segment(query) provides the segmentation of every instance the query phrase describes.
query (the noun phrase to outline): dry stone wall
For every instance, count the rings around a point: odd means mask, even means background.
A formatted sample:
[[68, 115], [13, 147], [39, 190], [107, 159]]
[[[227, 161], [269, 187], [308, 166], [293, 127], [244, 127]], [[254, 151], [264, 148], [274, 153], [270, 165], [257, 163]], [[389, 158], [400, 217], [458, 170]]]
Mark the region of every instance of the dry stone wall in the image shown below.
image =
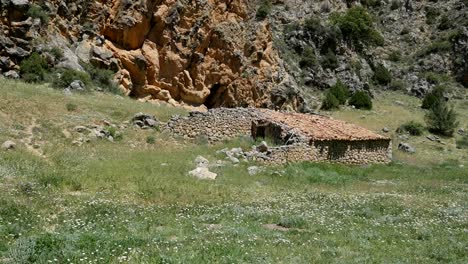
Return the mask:
[[269, 148], [268, 153], [265, 155], [260, 156], [260, 160], [267, 163], [278, 164], [291, 162], [310, 161], [330, 161], [351, 164], [360, 164], [381, 163], [385, 164], [391, 162], [392, 156], [391, 142], [388, 140], [376, 140], [374, 141], [318, 141], [311, 145], [304, 143], [296, 143], [291, 145], [287, 145]]
[[199, 138], [203, 138], [212, 143], [218, 142], [225, 139], [231, 139], [240, 136], [251, 135], [251, 130], [252, 122], [262, 117], [263, 114], [254, 109], [242, 108], [217, 108], [206, 112], [191, 112], [188, 117], [174, 116], [168, 123], [166, 127], [175, 134], [188, 138], [194, 139]]

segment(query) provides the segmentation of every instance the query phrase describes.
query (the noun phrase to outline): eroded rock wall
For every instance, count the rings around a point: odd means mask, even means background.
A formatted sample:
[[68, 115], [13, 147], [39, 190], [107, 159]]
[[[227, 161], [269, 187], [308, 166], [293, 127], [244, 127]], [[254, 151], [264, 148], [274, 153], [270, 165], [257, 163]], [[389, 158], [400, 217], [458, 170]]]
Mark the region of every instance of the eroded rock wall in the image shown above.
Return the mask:
[[[189, 104], [198, 105], [205, 104], [208, 108], [224, 106], [230, 107], [241, 106], [268, 106], [270, 100], [269, 91], [274, 84], [281, 81], [278, 55], [272, 47], [271, 33], [267, 22], [258, 22], [251, 19], [248, 0], [200, 0], [196, 1], [180, 0], [149, 0], [144, 2], [132, 3], [117, 2], [111, 5], [110, 15], [102, 29], [102, 33], [106, 39], [104, 47], [112, 52], [120, 61], [121, 74], [130, 76], [120, 80], [122, 87], [132, 95], [151, 99], [168, 100], [172, 99]], [[279, 75], [280, 79], [273, 79]]]

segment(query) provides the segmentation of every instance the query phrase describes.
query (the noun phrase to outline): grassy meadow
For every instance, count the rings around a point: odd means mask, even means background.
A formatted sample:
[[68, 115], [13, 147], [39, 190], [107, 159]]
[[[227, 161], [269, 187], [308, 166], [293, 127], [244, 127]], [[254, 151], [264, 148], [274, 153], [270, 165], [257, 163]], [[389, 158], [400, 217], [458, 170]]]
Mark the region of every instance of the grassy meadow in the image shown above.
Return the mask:
[[[418, 148], [414, 155], [400, 154], [394, 147], [395, 161], [389, 165], [350, 166], [335, 164], [300, 163], [265, 168], [259, 175], [249, 176], [247, 167], [260, 164], [240, 162], [237, 166], [228, 162], [211, 170], [219, 174], [215, 181], [200, 181], [186, 174], [195, 167], [193, 160], [200, 154], [214, 163], [225, 158], [215, 152], [221, 149], [236, 147], [250, 148], [254, 142], [245, 137], [210, 146], [202, 140], [190, 142], [174, 137], [163, 131], [137, 129], [130, 126], [120, 129], [123, 139], [115, 141], [95, 140], [77, 147], [71, 143], [79, 136], [72, 128], [82, 125], [100, 124], [104, 121], [119, 125], [131, 119], [135, 113], [142, 112], [154, 115], [166, 122], [172, 114], [185, 114], [186, 110], [140, 102], [108, 94], [76, 94], [69, 96], [43, 85], [32, 85], [0, 79], [0, 144], [9, 139], [18, 143], [14, 151], [0, 151], [0, 263], [329, 263], [468, 263], [468, 151], [454, 148], [454, 139], [442, 139], [446, 144], [440, 147], [424, 141], [425, 135], [408, 139]], [[394, 130], [399, 123], [415, 119], [421, 120], [423, 111], [392, 103], [395, 99], [416, 104], [416, 99], [389, 93], [382, 101], [376, 100], [373, 112], [345, 109], [333, 113], [334, 117], [354, 122], [376, 131], [386, 126]], [[467, 104], [457, 101], [457, 109], [467, 118]]]

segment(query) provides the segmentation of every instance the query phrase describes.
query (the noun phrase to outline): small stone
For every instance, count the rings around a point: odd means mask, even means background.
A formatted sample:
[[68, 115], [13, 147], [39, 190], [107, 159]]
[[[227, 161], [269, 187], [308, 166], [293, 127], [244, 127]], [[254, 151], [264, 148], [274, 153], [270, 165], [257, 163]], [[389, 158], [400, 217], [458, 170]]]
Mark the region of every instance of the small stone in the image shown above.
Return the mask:
[[8, 140], [4, 142], [1, 147], [2, 147], [3, 150], [11, 150], [15, 149], [16, 145], [16, 143], [10, 140]]
[[77, 126], [74, 128], [74, 132], [75, 131], [79, 133], [83, 133], [89, 130], [85, 127], [83, 126]]
[[458, 134], [463, 135], [464, 135], [465, 132], [464, 128], [460, 128], [459, 130], [458, 128]]
[[68, 87], [68, 89], [73, 90], [79, 91], [83, 91], [85, 90], [85, 86], [83, 82], [80, 80], [74, 80]]
[[227, 156], [227, 158], [232, 162], [236, 164], [238, 164], [240, 162], [239, 159], [231, 155]]
[[252, 176], [259, 174], [262, 170], [263, 172], [263, 168], [256, 166], [251, 166], [247, 168], [249, 175]]
[[416, 151], [414, 147], [413, 147], [407, 143], [401, 143], [398, 145], [398, 149], [405, 152], [410, 153], [415, 153]]
[[388, 133], [389, 131], [390, 130], [386, 127], [385, 127], [381, 130], [385, 133]]
[[209, 170], [208, 168], [204, 167], [199, 167], [189, 172], [189, 175], [195, 177], [199, 179], [214, 180], [216, 179], [217, 175], [217, 174], [210, 171]]

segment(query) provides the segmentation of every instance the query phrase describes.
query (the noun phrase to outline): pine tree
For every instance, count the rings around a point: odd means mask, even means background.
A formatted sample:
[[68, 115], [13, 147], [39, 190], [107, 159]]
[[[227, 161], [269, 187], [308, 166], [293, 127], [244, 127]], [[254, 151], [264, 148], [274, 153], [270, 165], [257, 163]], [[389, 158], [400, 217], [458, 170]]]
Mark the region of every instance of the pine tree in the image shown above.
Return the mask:
[[457, 119], [457, 115], [453, 108], [449, 108], [446, 102], [442, 99], [437, 99], [427, 114], [426, 113], [425, 120], [428, 128], [431, 132], [442, 135], [447, 136], [453, 136], [454, 131], [458, 124]]

